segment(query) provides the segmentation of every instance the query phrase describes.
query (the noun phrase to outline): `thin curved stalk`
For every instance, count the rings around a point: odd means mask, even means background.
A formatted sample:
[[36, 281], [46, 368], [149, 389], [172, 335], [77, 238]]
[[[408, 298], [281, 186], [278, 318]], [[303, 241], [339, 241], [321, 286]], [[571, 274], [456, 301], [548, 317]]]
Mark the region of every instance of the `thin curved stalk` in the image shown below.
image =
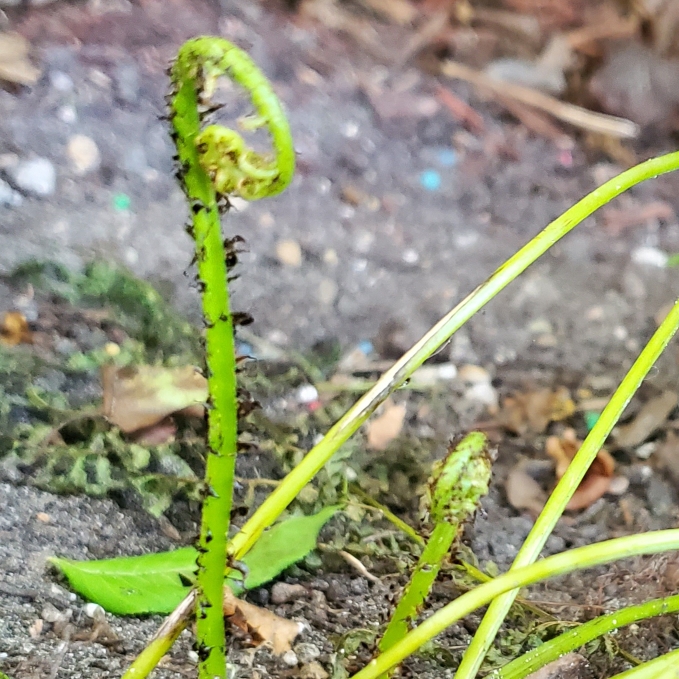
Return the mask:
[[679, 676], [679, 650], [675, 650], [624, 672], [616, 675], [610, 679], [677, 679]]
[[603, 635], [630, 624], [646, 619], [679, 611], [679, 594], [649, 601], [642, 604], [623, 608], [584, 623], [546, 642], [487, 675], [487, 679], [522, 679], [549, 663]]
[[376, 679], [393, 668], [455, 622], [504, 593], [551, 578], [629, 557], [679, 549], [679, 528], [619, 538], [566, 551], [522, 568], [510, 570], [505, 574], [462, 595], [439, 610], [409, 633], [397, 644], [371, 661], [364, 669], [353, 675], [352, 679]]

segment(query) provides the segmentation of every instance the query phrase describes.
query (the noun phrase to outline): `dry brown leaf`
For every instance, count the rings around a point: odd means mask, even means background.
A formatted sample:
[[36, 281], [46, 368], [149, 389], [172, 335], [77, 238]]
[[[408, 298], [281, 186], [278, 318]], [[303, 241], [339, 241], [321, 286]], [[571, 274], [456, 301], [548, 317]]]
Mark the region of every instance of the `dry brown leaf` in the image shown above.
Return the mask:
[[270, 645], [274, 654], [281, 655], [290, 650], [293, 641], [299, 635], [303, 628], [303, 624], [280, 617], [276, 615], [267, 609], [261, 608], [237, 598], [229, 587], [225, 585], [223, 610], [225, 615], [231, 623], [250, 636], [253, 644], [257, 646], [263, 644]]
[[205, 403], [207, 396], [207, 379], [192, 366], [169, 368], [158, 366], [133, 366], [122, 368], [107, 366], [102, 369], [103, 403], [103, 414], [110, 421], [126, 433], [153, 426], [169, 415], [195, 405]]
[[529, 468], [530, 462], [524, 460], [516, 465], [510, 472], [505, 484], [505, 490], [508, 500], [512, 507], [518, 510], [528, 510], [533, 516], [537, 516], [542, 510], [546, 501], [547, 497], [542, 487], [538, 482], [529, 472]]
[[[586, 508], [609, 491], [613, 477], [615, 462], [612, 457], [605, 449], [601, 449], [598, 453], [577, 489], [566, 507], [569, 510], [576, 510]], [[556, 476], [560, 479], [564, 474], [581, 445], [573, 429], [567, 429], [561, 438], [554, 436], [548, 437], [546, 443], [546, 453], [556, 461]]]
[[14, 346], [23, 343], [32, 343], [32, 334], [28, 326], [28, 323], [24, 315], [19, 312], [13, 311], [5, 313], [0, 330], [0, 343], [9, 346]]
[[550, 422], [563, 420], [571, 416], [575, 411], [575, 405], [570, 396], [569, 390], [563, 386], [553, 390], [546, 388], [524, 393], [518, 393], [504, 399], [498, 418], [498, 423], [510, 431], [519, 435], [531, 434], [538, 434], [544, 432]]
[[631, 422], [616, 429], [615, 436], [616, 445], [622, 447], [634, 447], [639, 445], [660, 427], [662, 426], [671, 412], [677, 404], [678, 398], [677, 393], [668, 390], [647, 402]]
[[30, 85], [36, 83], [40, 75], [40, 70], [31, 64], [28, 59], [29, 43], [18, 33], [0, 33], [0, 80], [23, 85]]
[[367, 427], [367, 441], [369, 449], [380, 451], [385, 449], [391, 441], [397, 437], [402, 429], [406, 413], [406, 407], [402, 404], [396, 404], [389, 400], [385, 403], [382, 414], [378, 417], [370, 422]]

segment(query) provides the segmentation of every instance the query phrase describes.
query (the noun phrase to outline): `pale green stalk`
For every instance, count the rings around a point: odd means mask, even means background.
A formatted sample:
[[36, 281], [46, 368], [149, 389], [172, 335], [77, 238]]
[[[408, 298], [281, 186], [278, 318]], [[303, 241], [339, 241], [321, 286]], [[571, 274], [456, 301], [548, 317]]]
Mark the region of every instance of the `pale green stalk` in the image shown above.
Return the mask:
[[409, 633], [401, 642], [372, 660], [365, 668], [353, 675], [352, 679], [375, 679], [399, 664], [448, 627], [505, 592], [513, 590], [551, 578], [625, 558], [679, 549], [679, 528], [623, 537], [570, 550], [547, 558], [529, 566], [510, 570], [505, 574], [462, 595], [439, 610]]
[[[665, 319], [644, 348], [603, 411], [553, 492], [516, 557], [512, 569], [525, 566], [535, 561], [570, 499], [632, 397], [664, 349], [679, 327], [679, 301], [677, 301]], [[492, 603], [464, 655], [456, 674], [456, 679], [474, 679], [479, 668], [518, 592], [511, 592]]]
[[569, 652], [579, 648], [597, 638], [614, 630], [642, 620], [679, 611], [679, 594], [649, 601], [642, 604], [623, 608], [612, 613], [604, 615], [580, 625], [546, 642], [487, 675], [487, 679], [521, 679]]
[[675, 650], [624, 672], [616, 675], [610, 679], [679, 679], [679, 650]]

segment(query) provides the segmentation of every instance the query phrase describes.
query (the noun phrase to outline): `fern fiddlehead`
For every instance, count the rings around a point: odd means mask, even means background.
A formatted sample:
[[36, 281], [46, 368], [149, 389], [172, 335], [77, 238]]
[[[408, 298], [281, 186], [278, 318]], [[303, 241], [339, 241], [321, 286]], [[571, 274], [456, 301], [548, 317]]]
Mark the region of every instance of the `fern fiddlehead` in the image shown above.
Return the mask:
[[[222, 610], [223, 582], [237, 445], [237, 394], [233, 320], [227, 286], [227, 259], [221, 234], [220, 211], [232, 194], [253, 200], [280, 193], [290, 183], [294, 170], [294, 152], [288, 122], [270, 84], [248, 55], [227, 41], [219, 38], [200, 37], [183, 44], [170, 71], [172, 86], [169, 103], [173, 139], [177, 149], [178, 175], [190, 205], [191, 221], [187, 229], [195, 241], [195, 253], [205, 326], [206, 357], [209, 393], [208, 422], [208, 452], [206, 462], [206, 488], [199, 541], [196, 614], [200, 677], [213, 679], [225, 677], [225, 640]], [[266, 126], [272, 138], [274, 154], [268, 157], [250, 149], [237, 131], [218, 125], [202, 126], [205, 106], [213, 96], [217, 79], [225, 75], [247, 90], [256, 111], [255, 117], [241, 121], [244, 128], [251, 130]]]

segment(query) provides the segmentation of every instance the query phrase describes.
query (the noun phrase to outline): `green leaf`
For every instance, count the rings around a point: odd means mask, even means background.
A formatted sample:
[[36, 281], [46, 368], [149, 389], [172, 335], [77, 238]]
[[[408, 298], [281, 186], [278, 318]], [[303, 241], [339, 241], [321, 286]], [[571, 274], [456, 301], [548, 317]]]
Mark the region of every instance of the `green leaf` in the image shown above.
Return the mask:
[[[162, 553], [85, 562], [53, 557], [48, 560], [65, 575], [73, 589], [83, 597], [100, 605], [109, 612], [120, 615], [135, 615], [171, 612], [187, 594], [195, 578], [197, 551], [190, 547]], [[286, 568], [302, 559], [315, 548], [318, 534], [325, 523], [335, 514], [339, 507], [331, 506], [312, 516], [293, 517], [278, 524], [265, 533], [242, 561], [249, 570], [245, 583], [245, 590], [258, 587], [274, 578]], [[227, 582], [237, 596], [243, 591], [243, 583], [239, 578], [229, 577]]]
[[284, 569], [299, 561], [315, 548], [319, 532], [324, 525], [338, 510], [340, 506], [330, 506], [311, 516], [303, 516], [290, 518], [278, 524], [263, 534], [242, 560], [250, 570], [245, 582], [245, 589], [252, 589], [260, 586], [271, 580], [281, 573]]
[[183, 548], [171, 552], [84, 562], [52, 557], [48, 560], [62, 571], [73, 589], [86, 599], [97, 603], [109, 612], [121, 615], [135, 615], [153, 613], [170, 613], [190, 590], [186, 583], [194, 580], [196, 565], [196, 550], [192, 548]]

